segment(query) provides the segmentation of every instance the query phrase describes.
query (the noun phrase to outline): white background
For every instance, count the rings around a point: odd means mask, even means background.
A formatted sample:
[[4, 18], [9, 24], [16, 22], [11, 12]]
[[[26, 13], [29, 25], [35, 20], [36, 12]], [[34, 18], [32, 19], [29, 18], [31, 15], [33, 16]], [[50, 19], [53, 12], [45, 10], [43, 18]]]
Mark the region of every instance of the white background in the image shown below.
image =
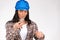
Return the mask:
[[[34, 23], [35, 21], [38, 26], [39, 31], [42, 31], [45, 35], [45, 40], [60, 40], [60, 30], [59, 32], [60, 28], [60, 0], [26, 0], [29, 2], [30, 6], [30, 19], [34, 21]], [[15, 12], [15, 4], [17, 0], [0, 0], [0, 40], [6, 40], [5, 36], [6, 34], [5, 24], [7, 21], [12, 19]]]

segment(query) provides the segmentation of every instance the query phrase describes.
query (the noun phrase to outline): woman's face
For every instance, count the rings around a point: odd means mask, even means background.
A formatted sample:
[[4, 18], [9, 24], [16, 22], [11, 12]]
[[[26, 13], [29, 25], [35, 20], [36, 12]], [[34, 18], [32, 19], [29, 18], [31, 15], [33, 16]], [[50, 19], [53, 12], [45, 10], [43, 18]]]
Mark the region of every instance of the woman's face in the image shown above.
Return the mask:
[[20, 19], [23, 18], [25, 18], [27, 14], [27, 10], [18, 10], [18, 15]]

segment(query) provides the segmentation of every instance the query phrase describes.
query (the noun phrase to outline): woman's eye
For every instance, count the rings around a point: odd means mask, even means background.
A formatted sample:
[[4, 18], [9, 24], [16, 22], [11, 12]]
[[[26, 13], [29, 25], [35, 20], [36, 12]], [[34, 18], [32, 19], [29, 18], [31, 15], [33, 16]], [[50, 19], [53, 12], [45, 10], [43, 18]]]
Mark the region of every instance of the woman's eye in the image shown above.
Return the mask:
[[21, 10], [20, 12], [22, 12]]
[[23, 10], [25, 11], [21, 10], [19, 12], [21, 13], [22, 12], [26, 13], [28, 11]]
[[26, 13], [28, 11], [23, 11]]

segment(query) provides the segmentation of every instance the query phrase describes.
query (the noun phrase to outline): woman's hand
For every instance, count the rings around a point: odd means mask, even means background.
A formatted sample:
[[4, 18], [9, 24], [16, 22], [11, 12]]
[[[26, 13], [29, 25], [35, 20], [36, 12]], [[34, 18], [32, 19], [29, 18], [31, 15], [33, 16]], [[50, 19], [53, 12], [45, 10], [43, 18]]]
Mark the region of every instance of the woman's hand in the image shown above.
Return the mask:
[[41, 38], [44, 39], [44, 34], [41, 32], [37, 31], [35, 34], [35, 35], [37, 38]]
[[13, 25], [14, 30], [21, 29], [23, 24], [25, 23], [23, 22], [18, 22]]

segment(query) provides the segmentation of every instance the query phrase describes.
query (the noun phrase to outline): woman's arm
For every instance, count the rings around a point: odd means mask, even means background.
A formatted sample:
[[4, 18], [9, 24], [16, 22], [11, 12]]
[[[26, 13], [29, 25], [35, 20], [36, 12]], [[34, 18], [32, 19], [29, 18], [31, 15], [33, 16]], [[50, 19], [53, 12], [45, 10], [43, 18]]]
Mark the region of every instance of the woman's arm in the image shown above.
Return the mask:
[[34, 24], [33, 31], [33, 33], [35, 40], [44, 40], [45, 35], [41, 32], [38, 31], [38, 28], [36, 24]]
[[13, 23], [9, 22], [7, 22], [6, 25], [6, 40], [14, 40], [14, 38], [17, 34], [18, 33], [16, 29], [15, 31], [13, 28]]

